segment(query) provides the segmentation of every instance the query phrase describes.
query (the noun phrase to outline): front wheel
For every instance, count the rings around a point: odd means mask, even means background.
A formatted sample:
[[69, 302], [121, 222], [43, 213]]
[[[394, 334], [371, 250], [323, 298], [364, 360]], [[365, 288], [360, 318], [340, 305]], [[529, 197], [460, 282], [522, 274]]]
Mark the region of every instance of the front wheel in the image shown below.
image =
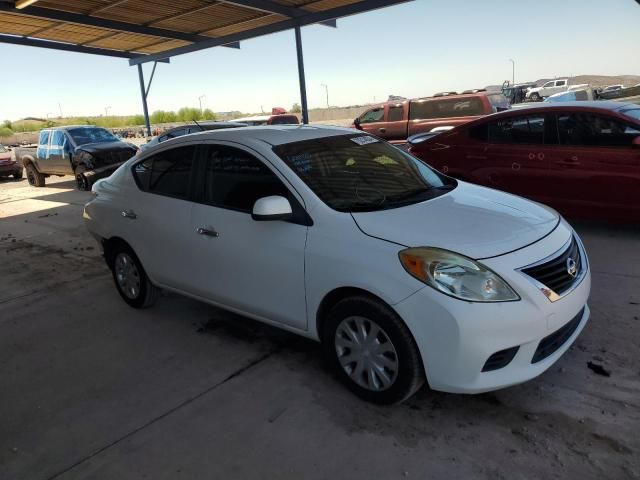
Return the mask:
[[530, 96], [530, 100], [534, 102], [536, 102], [540, 101], [541, 96], [537, 93], [532, 93]]
[[389, 307], [367, 296], [347, 298], [337, 303], [329, 313], [324, 327], [323, 346], [326, 357], [343, 382], [358, 396], [368, 401], [381, 404], [390, 404], [400, 402], [408, 398], [416, 392], [424, 382], [424, 372], [419, 352], [411, 334], [402, 320]]
[[146, 308], [152, 306], [155, 302], [161, 291], [151, 283], [139, 260], [133, 251], [125, 245], [119, 245], [111, 252], [112, 258], [111, 267], [114, 280], [118, 292], [126, 303], [135, 308]]
[[85, 173], [86, 171], [86, 167], [82, 165], [78, 165], [75, 170], [75, 174], [76, 182], [78, 190], [87, 191], [91, 189], [91, 185]]
[[13, 176], [15, 180], [19, 180], [23, 178], [23, 171], [21, 168], [21, 170], [13, 174]]

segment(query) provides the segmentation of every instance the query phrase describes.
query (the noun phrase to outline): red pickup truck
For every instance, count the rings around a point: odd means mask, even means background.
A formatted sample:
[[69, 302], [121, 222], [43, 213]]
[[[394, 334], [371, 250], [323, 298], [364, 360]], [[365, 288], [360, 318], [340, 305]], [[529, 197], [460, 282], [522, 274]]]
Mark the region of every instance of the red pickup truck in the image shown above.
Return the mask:
[[500, 92], [488, 92], [484, 90], [470, 90], [459, 94], [455, 92], [440, 93], [430, 97], [408, 100], [400, 102], [387, 102], [371, 108], [355, 119], [352, 127], [375, 135], [393, 143], [405, 142], [408, 137], [416, 134], [429, 132], [437, 127], [454, 127], [482, 116], [504, 110], [509, 109], [509, 100]]

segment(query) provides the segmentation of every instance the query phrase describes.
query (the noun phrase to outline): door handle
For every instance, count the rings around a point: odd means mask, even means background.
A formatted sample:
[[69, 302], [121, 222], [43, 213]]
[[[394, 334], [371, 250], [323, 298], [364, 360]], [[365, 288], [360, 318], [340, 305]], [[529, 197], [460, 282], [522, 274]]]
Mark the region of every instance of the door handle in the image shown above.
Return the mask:
[[573, 156], [573, 157], [561, 160], [558, 161], [557, 164], [567, 167], [579, 166], [581, 164], [576, 156]]
[[513, 163], [512, 164], [512, 170], [517, 171], [519, 171], [521, 168], [521, 164], [515, 162]]
[[379, 132], [382, 133], [386, 133], [386, 128], [382, 127], [383, 128], [379, 128]]
[[125, 210], [121, 212], [122, 217], [132, 219], [136, 219], [137, 217], [137, 216], [134, 211], [129, 209], [130, 210]]
[[219, 237], [219, 233], [210, 227], [200, 227], [195, 230], [197, 234], [211, 237], [215, 238]]

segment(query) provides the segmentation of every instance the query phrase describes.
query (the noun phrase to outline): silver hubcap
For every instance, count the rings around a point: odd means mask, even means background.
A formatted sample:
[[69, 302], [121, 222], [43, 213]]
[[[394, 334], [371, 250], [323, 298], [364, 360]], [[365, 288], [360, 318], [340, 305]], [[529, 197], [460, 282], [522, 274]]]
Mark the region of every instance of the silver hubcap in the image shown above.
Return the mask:
[[117, 282], [121, 290], [127, 298], [134, 300], [139, 296], [140, 290], [140, 275], [133, 259], [126, 253], [120, 253], [116, 256], [115, 263], [115, 272]]
[[352, 380], [362, 387], [374, 391], [380, 391], [385, 390], [392, 386], [398, 375], [398, 359], [396, 351], [389, 337], [379, 325], [367, 318], [357, 316], [353, 316], [344, 319], [338, 326], [335, 337], [335, 346], [338, 359], [342, 367]]

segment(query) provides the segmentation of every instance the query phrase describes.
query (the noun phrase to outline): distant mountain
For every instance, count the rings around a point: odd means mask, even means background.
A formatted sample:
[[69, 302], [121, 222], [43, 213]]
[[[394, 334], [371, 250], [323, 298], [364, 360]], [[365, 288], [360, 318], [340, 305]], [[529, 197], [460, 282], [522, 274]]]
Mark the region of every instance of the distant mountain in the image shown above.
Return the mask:
[[[626, 87], [640, 84], [640, 75], [622, 75], [616, 76], [594, 75], [579, 75], [577, 76], [569, 77], [569, 84], [572, 85], [588, 84], [594, 87], [601, 87], [610, 85], [621, 84]], [[535, 81], [536, 85], [540, 86], [553, 78], [544, 78]], [[485, 87], [488, 90], [501, 90], [501, 85], [492, 85]], [[567, 78], [565, 77], [559, 76], [555, 78]], [[526, 83], [520, 81], [516, 83]]]

